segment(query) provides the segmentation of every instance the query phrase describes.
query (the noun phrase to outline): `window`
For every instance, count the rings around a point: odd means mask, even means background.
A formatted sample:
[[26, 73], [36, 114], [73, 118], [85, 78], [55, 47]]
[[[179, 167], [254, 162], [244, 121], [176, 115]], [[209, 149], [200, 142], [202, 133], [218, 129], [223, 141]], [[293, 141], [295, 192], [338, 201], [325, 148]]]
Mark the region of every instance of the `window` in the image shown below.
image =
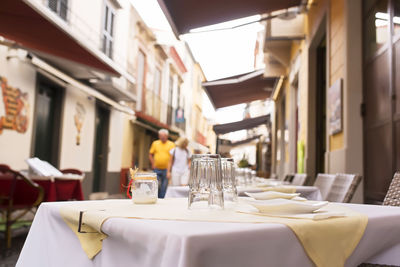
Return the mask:
[[398, 35], [400, 32], [400, 1], [394, 1], [393, 6], [394, 15], [393, 20], [393, 33], [394, 35]]
[[115, 13], [112, 7], [107, 3], [105, 5], [104, 23], [102, 35], [102, 50], [108, 57], [112, 58], [113, 56], [113, 31], [114, 23]]
[[156, 95], [160, 95], [161, 76], [161, 70], [158, 68], [155, 69], [154, 80], [154, 92]]
[[177, 108], [182, 107], [180, 106], [181, 102], [181, 86], [178, 86], [177, 91]]
[[142, 110], [142, 100], [144, 83], [145, 79], [144, 80], [145, 74], [145, 68], [146, 58], [144, 53], [140, 50], [138, 52], [138, 56], [137, 60], [138, 64], [137, 79], [137, 110], [140, 111]]
[[60, 16], [63, 20], [67, 21], [68, 7], [68, 0], [48, 0], [48, 7], [54, 12]]
[[367, 59], [371, 58], [389, 39], [389, 21], [388, 4], [388, 0], [383, 0], [379, 1], [373, 0], [368, 0], [363, 3], [364, 5], [364, 49], [364, 57]]
[[171, 75], [169, 81], [169, 86], [168, 101], [168, 105], [171, 106], [172, 106], [173, 94], [173, 78]]

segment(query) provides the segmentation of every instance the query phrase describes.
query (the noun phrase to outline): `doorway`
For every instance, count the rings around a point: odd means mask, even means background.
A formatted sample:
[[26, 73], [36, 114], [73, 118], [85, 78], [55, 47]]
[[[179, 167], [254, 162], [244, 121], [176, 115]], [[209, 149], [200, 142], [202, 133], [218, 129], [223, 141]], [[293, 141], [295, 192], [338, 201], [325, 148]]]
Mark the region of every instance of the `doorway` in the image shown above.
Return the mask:
[[326, 126], [327, 128], [326, 119], [326, 36], [324, 35], [321, 40], [316, 49], [316, 114], [316, 159], [315, 172], [316, 174], [325, 172], [325, 154], [327, 150], [326, 141]]
[[[363, 79], [364, 83], [363, 90], [363, 104], [362, 113], [363, 117], [364, 147], [364, 192], [365, 202], [377, 204], [382, 202], [390, 185], [394, 172], [399, 170], [400, 164], [400, 101], [398, 95], [400, 91], [400, 73], [398, 69], [400, 64], [400, 30], [395, 18], [400, 16], [400, 2], [387, 0], [373, 1], [363, 1]], [[379, 17], [383, 14], [382, 19]]]
[[35, 113], [34, 118], [35, 124], [34, 131], [33, 156], [48, 162], [57, 168], [59, 167], [59, 155], [60, 133], [60, 124], [62, 101], [64, 90], [64, 88], [58, 86], [39, 75], [36, 96]]
[[109, 129], [110, 111], [108, 107], [104, 104], [97, 102], [96, 104], [95, 127], [95, 145], [93, 161], [93, 186], [92, 188], [93, 192], [99, 192], [105, 190], [105, 184], [107, 168], [108, 156], [108, 145]]

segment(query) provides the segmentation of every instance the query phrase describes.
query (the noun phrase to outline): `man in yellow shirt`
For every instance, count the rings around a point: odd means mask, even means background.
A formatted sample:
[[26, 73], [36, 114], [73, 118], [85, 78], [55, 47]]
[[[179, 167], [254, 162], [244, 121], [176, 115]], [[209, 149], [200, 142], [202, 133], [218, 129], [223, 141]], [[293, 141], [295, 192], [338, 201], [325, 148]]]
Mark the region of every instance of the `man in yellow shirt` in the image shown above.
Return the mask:
[[149, 159], [151, 163], [152, 168], [157, 175], [158, 183], [159, 186], [158, 195], [159, 198], [164, 198], [168, 184], [167, 172], [168, 166], [169, 161], [171, 156], [169, 151], [175, 147], [174, 143], [168, 140], [168, 136], [169, 132], [165, 129], [161, 129], [158, 133], [159, 137], [159, 140], [154, 141], [151, 146], [149, 153]]

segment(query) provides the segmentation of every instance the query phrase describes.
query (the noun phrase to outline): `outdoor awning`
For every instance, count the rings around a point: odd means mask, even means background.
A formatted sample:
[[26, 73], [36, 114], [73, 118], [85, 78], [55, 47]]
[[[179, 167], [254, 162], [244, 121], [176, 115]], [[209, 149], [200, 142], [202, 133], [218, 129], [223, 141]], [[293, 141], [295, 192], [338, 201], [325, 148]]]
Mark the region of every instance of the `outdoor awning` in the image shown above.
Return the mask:
[[215, 125], [213, 127], [214, 132], [218, 135], [236, 131], [241, 130], [250, 129], [259, 126], [259, 125], [268, 123], [270, 120], [270, 115], [263, 115], [265, 116], [261, 116], [253, 118], [246, 119], [239, 121], [236, 122], [223, 124]]
[[44, 61], [34, 56], [30, 60], [33, 66], [34, 66], [44, 75], [58, 83], [63, 83], [65, 87], [69, 85], [80, 90], [85, 93], [96, 98], [105, 103], [113, 107], [121, 112], [123, 112], [132, 117], [134, 117], [134, 113], [129, 107], [121, 105], [121, 104], [106, 96], [94, 89], [71, 77], [54, 67], [48, 64]]
[[169, 137], [173, 140], [177, 140], [175, 139], [179, 138], [179, 133], [172, 130], [171, 129], [168, 125], [159, 121], [151, 116], [148, 115], [142, 112], [136, 111], [135, 113], [136, 117], [136, 121], [133, 122], [147, 129], [156, 133], [161, 129], [163, 128], [168, 130], [169, 132]]
[[[1, 0], [0, 9], [0, 35], [19, 44], [23, 47], [67, 59], [90, 67], [102, 72], [113, 75], [120, 76], [116, 69], [106, 62], [105, 55], [98, 55], [93, 51], [87, 48], [70, 35], [67, 31], [55, 22], [40, 13], [41, 9], [45, 9], [42, 2], [22, 0]], [[49, 10], [44, 10], [47, 12], [52, 12]]]
[[246, 139], [234, 142], [233, 142], [229, 140], [224, 140], [220, 139], [221, 146], [222, 145], [224, 145], [232, 147], [241, 145], [249, 143], [260, 138], [261, 136], [262, 135], [257, 135]]
[[237, 104], [244, 103], [256, 100], [265, 99], [271, 96], [271, 93], [274, 89], [280, 77], [271, 77], [265, 78], [264, 75], [264, 69], [248, 73], [230, 77], [213, 81], [202, 83], [215, 109]]
[[303, 0], [228, 0], [205, 0], [201, 1], [195, 0], [157, 0], [167, 18], [176, 36], [187, 33], [192, 29], [215, 24], [231, 20], [242, 18], [253, 15], [262, 14], [301, 5]]

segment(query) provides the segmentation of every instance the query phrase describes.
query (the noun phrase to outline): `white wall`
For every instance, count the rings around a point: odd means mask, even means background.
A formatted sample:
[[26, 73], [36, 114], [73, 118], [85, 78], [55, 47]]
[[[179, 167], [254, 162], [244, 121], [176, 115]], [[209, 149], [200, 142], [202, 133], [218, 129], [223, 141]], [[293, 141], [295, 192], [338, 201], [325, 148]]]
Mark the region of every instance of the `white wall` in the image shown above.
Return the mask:
[[[28, 112], [28, 130], [24, 133], [19, 133], [13, 130], [4, 129], [0, 135], [0, 163], [7, 164], [12, 168], [17, 170], [26, 169], [28, 168], [25, 159], [30, 158], [31, 152], [32, 128], [32, 123], [35, 99], [36, 73], [35, 69], [28, 63], [21, 61], [25, 56], [25, 52], [21, 50], [13, 50], [12, 53], [20, 57], [14, 57], [7, 60], [8, 48], [0, 45], [0, 76], [5, 77], [8, 81], [8, 85], [14, 88], [19, 88], [21, 92], [28, 93], [28, 101], [29, 105]], [[3, 101], [2, 92], [0, 89], [0, 117], [5, 116], [5, 111]]]
[[101, 44], [101, 32], [103, 24], [104, 10], [104, 5], [103, 1], [95, 0], [87, 0], [83, 1], [79, 0], [73, 0], [70, 4], [71, 13], [69, 19], [68, 17], [68, 22], [75, 34], [87, 41], [86, 45], [89, 45], [93, 48], [99, 49]]
[[[64, 102], [64, 106], [62, 118], [61, 140], [60, 169], [69, 168], [76, 168], [89, 173], [92, 169], [93, 152], [95, 133], [94, 135], [95, 125], [95, 102], [93, 98], [88, 99], [88, 95], [77, 89], [69, 86], [66, 90]], [[76, 114], [76, 108], [78, 102], [85, 108], [85, 114], [80, 135], [80, 145], [76, 144], [77, 129], [75, 125], [74, 118]]]
[[[119, 1], [122, 5], [121, 9], [116, 10], [116, 19], [114, 27], [114, 59], [118, 65], [126, 70], [127, 66], [127, 60], [129, 38], [130, 24], [130, 6], [129, 2], [125, 1]], [[115, 82], [120, 88], [126, 89], [127, 87], [126, 79], [122, 76], [119, 78], [113, 78], [113, 82]]]
[[122, 164], [122, 157], [123, 135], [123, 114], [115, 109], [111, 109], [110, 115], [109, 138], [109, 149], [107, 169], [108, 172], [120, 172]]

